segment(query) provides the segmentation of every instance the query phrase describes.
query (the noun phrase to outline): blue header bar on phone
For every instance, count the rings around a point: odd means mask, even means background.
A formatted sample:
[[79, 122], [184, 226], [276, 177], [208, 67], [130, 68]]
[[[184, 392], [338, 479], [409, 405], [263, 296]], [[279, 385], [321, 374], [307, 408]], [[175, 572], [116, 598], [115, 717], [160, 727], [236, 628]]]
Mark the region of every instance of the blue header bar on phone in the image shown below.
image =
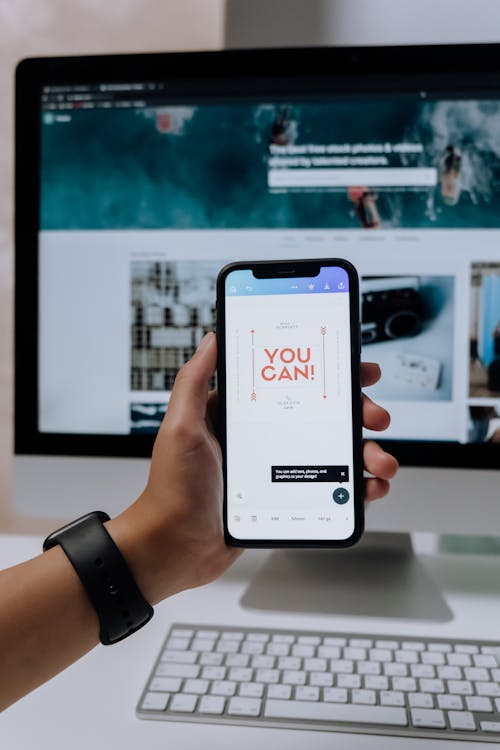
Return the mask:
[[236, 270], [230, 273], [226, 278], [225, 286], [226, 296], [247, 296], [270, 295], [299, 294], [349, 293], [349, 278], [345, 269], [335, 266], [325, 266], [320, 269], [318, 276], [309, 277], [277, 278], [256, 278], [251, 270]]

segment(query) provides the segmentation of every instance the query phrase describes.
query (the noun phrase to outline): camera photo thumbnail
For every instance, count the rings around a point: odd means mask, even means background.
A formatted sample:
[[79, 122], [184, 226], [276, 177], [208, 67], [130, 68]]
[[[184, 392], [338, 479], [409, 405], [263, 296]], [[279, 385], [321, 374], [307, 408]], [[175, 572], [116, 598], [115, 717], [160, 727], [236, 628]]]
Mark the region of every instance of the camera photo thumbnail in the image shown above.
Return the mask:
[[452, 398], [453, 327], [454, 280], [452, 276], [368, 276], [361, 279], [361, 331], [364, 359], [378, 362], [382, 370], [382, 379], [374, 388], [374, 396], [382, 400], [403, 401], [446, 401]]
[[469, 387], [469, 397], [474, 398], [500, 398], [500, 263], [473, 263], [471, 270], [470, 340]]

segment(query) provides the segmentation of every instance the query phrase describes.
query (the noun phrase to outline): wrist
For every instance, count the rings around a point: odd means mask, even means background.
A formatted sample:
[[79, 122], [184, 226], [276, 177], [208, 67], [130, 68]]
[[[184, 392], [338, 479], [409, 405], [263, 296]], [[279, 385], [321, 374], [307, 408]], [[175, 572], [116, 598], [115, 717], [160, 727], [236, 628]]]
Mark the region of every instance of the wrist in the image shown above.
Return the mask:
[[[172, 569], [169, 570], [164, 560], [168, 555], [168, 543], [164, 538], [160, 541], [159, 536], [158, 524], [154, 522], [144, 508], [137, 508], [135, 503], [105, 525], [108, 531], [127, 563], [136, 583], [144, 598], [153, 606], [163, 599], [181, 590], [181, 585], [176, 587]], [[140, 497], [136, 504], [142, 505]]]

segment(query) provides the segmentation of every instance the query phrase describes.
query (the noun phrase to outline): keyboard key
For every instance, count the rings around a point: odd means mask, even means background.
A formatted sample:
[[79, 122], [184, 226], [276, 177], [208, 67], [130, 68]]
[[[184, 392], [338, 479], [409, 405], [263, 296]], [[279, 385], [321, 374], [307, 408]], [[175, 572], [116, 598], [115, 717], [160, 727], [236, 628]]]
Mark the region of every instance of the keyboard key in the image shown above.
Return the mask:
[[380, 694], [380, 703], [385, 706], [405, 706], [405, 698], [404, 693], [396, 691], [382, 691]]
[[325, 637], [323, 640], [323, 645], [328, 646], [344, 647], [346, 645], [347, 641], [345, 638], [341, 637]]
[[489, 682], [484, 682], [475, 682], [475, 687], [476, 693], [480, 696], [500, 697], [500, 687], [497, 683]]
[[451, 729], [467, 731], [476, 731], [476, 724], [472, 713], [463, 711], [448, 711], [448, 718]]
[[195, 709], [196, 705], [198, 699], [196, 695], [191, 695], [182, 693], [174, 695], [170, 701], [169, 710], [174, 712], [193, 713]]
[[209, 681], [205, 679], [189, 679], [185, 681], [183, 689], [183, 693], [203, 694], [207, 693], [209, 685]]
[[[204, 667], [201, 673], [201, 679], [219, 680], [223, 680], [226, 675], [226, 667], [214, 666], [208, 666]], [[233, 676], [229, 679], [235, 679]], [[251, 675], [251, 670], [248, 670], [250, 673]], [[251, 679], [248, 676], [247, 679]]]
[[[256, 655], [251, 657], [251, 666], [254, 668], [261, 668], [270, 669], [274, 667], [276, 661], [276, 657], [268, 655]], [[298, 667], [300, 669], [300, 663]]]
[[311, 672], [309, 678], [310, 685], [324, 687], [329, 687], [333, 685], [333, 675], [328, 672]]
[[191, 651], [206, 652], [212, 652], [215, 645], [215, 641], [212, 641], [204, 639], [195, 639], [191, 645], [190, 649]]
[[342, 703], [346, 703], [348, 695], [346, 688], [336, 688], [325, 688], [323, 692], [323, 697], [324, 701], [329, 702]]
[[392, 677], [392, 689], [398, 691], [408, 691], [415, 692], [417, 689], [417, 684], [415, 678], [409, 677]]
[[264, 713], [265, 717], [300, 719], [308, 720], [346, 722], [358, 724], [368, 723], [372, 724], [394, 726], [407, 726], [407, 718], [405, 709], [390, 708], [379, 706], [353, 705], [299, 701], [289, 701], [267, 700], [265, 704]]
[[452, 651], [452, 646], [447, 643], [429, 643], [427, 647], [429, 652], [433, 652], [448, 653]]
[[215, 630], [209, 630], [201, 629], [196, 631], [196, 637], [199, 638], [211, 640], [215, 641], [219, 636], [219, 632]]
[[249, 655], [236, 653], [226, 655], [225, 660], [226, 666], [231, 667], [248, 667], [250, 660]]
[[352, 689], [352, 703], [356, 704], [375, 705], [376, 701], [376, 695], [375, 691], [371, 690], [363, 689]]
[[389, 678], [385, 676], [367, 675], [364, 679], [364, 687], [368, 689], [385, 690], [389, 690]]
[[272, 643], [267, 644], [266, 651], [266, 655], [279, 656], [286, 656], [289, 654], [290, 646], [284, 643]]
[[[306, 645], [295, 644], [292, 648], [291, 653], [293, 656], [302, 657], [313, 657], [315, 653], [315, 649], [314, 646]], [[287, 655], [286, 653], [282, 655]]]
[[149, 687], [150, 691], [156, 691], [169, 692], [174, 693], [179, 691], [181, 684], [182, 680], [179, 678], [156, 677], [151, 680]]
[[437, 674], [440, 679], [444, 679], [463, 680], [463, 672], [461, 668], [456, 666], [438, 666], [437, 669]]
[[394, 640], [377, 640], [375, 643], [375, 647], [379, 649], [385, 649], [393, 651], [399, 648], [399, 643]]
[[434, 710], [428, 709], [411, 709], [410, 712], [412, 722], [415, 727], [444, 729], [446, 725], [444, 712], [435, 708]]
[[170, 663], [181, 663], [194, 664], [198, 658], [198, 654], [196, 652], [186, 651], [179, 651], [165, 650], [161, 657], [161, 662]]
[[304, 671], [296, 670], [284, 670], [282, 680], [284, 684], [299, 685], [304, 685], [306, 682], [306, 674]]
[[145, 710], [160, 711], [164, 711], [168, 703], [170, 696], [168, 693], [152, 692], [147, 692], [143, 700], [141, 707]]
[[456, 666], [467, 667], [472, 664], [471, 658], [468, 654], [462, 653], [450, 653], [446, 655], [447, 664], [451, 666]]
[[420, 692], [435, 693], [445, 693], [445, 686], [443, 680], [439, 679], [427, 679], [423, 678], [419, 680], [420, 688]]
[[425, 650], [425, 645], [423, 642], [413, 641], [403, 641], [401, 645], [403, 650], [412, 650], [421, 652]]
[[242, 654], [254, 655], [257, 654], [264, 654], [265, 644], [257, 641], [250, 641], [247, 639], [241, 647]]
[[267, 684], [278, 683], [280, 678], [280, 671], [276, 669], [260, 669], [256, 671], [255, 677], [256, 681]]
[[381, 671], [381, 667], [379, 662], [363, 661], [359, 661], [357, 666], [357, 670], [359, 674], [368, 675], [380, 675]]
[[236, 690], [236, 683], [232, 681], [215, 681], [212, 683], [211, 694], [214, 695], [218, 695], [223, 696], [230, 697], [234, 695]]
[[195, 678], [199, 677], [200, 667], [197, 665], [162, 663], [157, 665], [155, 676], [163, 676], [187, 678]]
[[485, 721], [481, 721], [480, 723], [480, 727], [482, 731], [499, 733], [500, 735], [500, 722], [496, 721], [495, 722]]
[[441, 694], [437, 696], [438, 708], [443, 709], [461, 711], [463, 708], [463, 698], [459, 695]]
[[357, 647], [361, 648], [368, 649], [372, 648], [373, 644], [372, 639], [360, 638], [351, 638], [349, 641], [349, 646], [353, 647]]
[[467, 681], [461, 680], [462, 681], [454, 680], [448, 680], [447, 684], [448, 686], [448, 692], [459, 695], [471, 695], [473, 692], [471, 683]]
[[171, 637], [187, 639], [191, 639], [194, 635], [194, 630], [190, 629], [172, 629], [171, 634], [170, 632]]
[[277, 665], [279, 669], [283, 669], [300, 670], [302, 665], [302, 660], [298, 657], [279, 657]]
[[185, 650], [189, 648], [190, 638], [178, 638], [170, 637], [166, 644], [166, 648], [172, 650]]
[[455, 652], [458, 653], [477, 654], [479, 652], [479, 648], [475, 645], [471, 644], [455, 644], [454, 649]]
[[312, 686], [300, 686], [295, 689], [295, 700], [318, 701], [319, 699], [319, 688]]
[[344, 659], [351, 660], [366, 660], [366, 656], [367, 652], [366, 648], [353, 647], [349, 646], [349, 647], [344, 648], [344, 654], [343, 652]]
[[[433, 665], [423, 664], [411, 664], [410, 667], [410, 671], [412, 676], [418, 678], [435, 678], [436, 674], [436, 669]], [[444, 669], [447, 667], [438, 667], [438, 669]], [[458, 676], [461, 677], [461, 672]], [[453, 669], [449, 667], [448, 667], [448, 669]], [[454, 669], [458, 669], [460, 668], [452, 668]]]
[[474, 696], [468, 696], [465, 698], [467, 707], [469, 711], [484, 712], [493, 712], [493, 707], [491, 701], [488, 697]]
[[479, 667], [496, 668], [498, 665], [497, 661], [494, 655], [486, 654], [481, 654], [479, 655], [473, 655], [472, 658], [474, 665], [475, 666]]
[[337, 659], [341, 656], [341, 651], [340, 647], [336, 646], [319, 646], [317, 650], [318, 657], [325, 658]]
[[272, 641], [277, 643], [281, 643], [292, 644], [294, 643], [296, 639], [294, 635], [288, 634], [276, 634], [272, 636]]
[[500, 715], [500, 698], [496, 698], [495, 701], [496, 709], [498, 714], [499, 713]]
[[[253, 673], [253, 669], [250, 668], [234, 667], [230, 669], [228, 675], [227, 675], [229, 681], [246, 682], [251, 681]], [[226, 676], [224, 673], [222, 676], [212, 678], [218, 680], [223, 680]]]
[[349, 688], [361, 688], [361, 676], [357, 674], [339, 674], [337, 677], [337, 681], [336, 683], [338, 687]]
[[423, 708], [430, 709], [434, 708], [434, 700], [432, 695], [427, 693], [408, 693], [408, 700], [410, 707], [415, 708]]
[[225, 705], [225, 698], [217, 696], [205, 695], [200, 700], [198, 711], [203, 714], [212, 714], [219, 715], [223, 714]]
[[321, 638], [317, 636], [299, 636], [297, 640], [297, 643], [304, 645], [309, 645], [316, 646], [320, 645], [321, 641]]
[[387, 649], [373, 648], [375, 649], [370, 649], [369, 653], [369, 657], [370, 661], [375, 662], [387, 662], [392, 661], [392, 651]]
[[291, 696], [292, 691], [292, 687], [290, 685], [276, 684], [270, 684], [267, 689], [267, 694], [268, 698], [280, 699], [289, 700]]
[[242, 716], [248, 716], [255, 717], [260, 714], [262, 701], [259, 699], [252, 698], [234, 697], [230, 699], [227, 711], [229, 715]]
[[304, 670], [311, 672], [312, 671], [327, 671], [327, 660], [323, 658], [305, 658], [304, 661]]
[[490, 681], [489, 670], [483, 667], [467, 667], [463, 670], [466, 680]]

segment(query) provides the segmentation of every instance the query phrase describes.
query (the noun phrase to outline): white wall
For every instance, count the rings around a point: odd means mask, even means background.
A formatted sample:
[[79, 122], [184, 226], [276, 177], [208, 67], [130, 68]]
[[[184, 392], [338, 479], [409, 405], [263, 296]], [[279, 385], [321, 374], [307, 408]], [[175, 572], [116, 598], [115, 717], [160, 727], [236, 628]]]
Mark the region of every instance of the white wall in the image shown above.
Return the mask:
[[496, 0], [227, 0], [226, 29], [226, 46], [231, 47], [314, 45], [369, 45], [500, 41], [500, 2]]
[[0, 529], [15, 525], [8, 509], [10, 458], [12, 450], [12, 356], [13, 246], [13, 122], [14, 70], [16, 62], [22, 57], [95, 53], [203, 49], [214, 49], [223, 45], [224, 0], [0, 0], [0, 299]]

